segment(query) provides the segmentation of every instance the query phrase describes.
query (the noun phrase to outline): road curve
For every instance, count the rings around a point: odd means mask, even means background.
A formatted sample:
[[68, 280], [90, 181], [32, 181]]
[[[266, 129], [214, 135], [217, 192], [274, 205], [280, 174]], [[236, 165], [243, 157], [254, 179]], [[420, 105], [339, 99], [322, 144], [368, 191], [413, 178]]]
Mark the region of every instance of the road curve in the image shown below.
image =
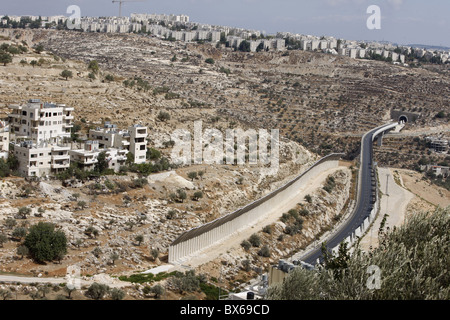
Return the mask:
[[[362, 138], [361, 142], [360, 167], [358, 189], [357, 203], [354, 210], [348, 219], [326, 241], [327, 248], [332, 249], [336, 247], [356, 230], [370, 214], [374, 206], [376, 199], [376, 194], [377, 182], [375, 176], [375, 172], [373, 168], [373, 142], [378, 135], [395, 127], [399, 123], [390, 123], [374, 129], [366, 133]], [[311, 265], [315, 265], [322, 257], [321, 247], [316, 248], [302, 256], [299, 260]]]

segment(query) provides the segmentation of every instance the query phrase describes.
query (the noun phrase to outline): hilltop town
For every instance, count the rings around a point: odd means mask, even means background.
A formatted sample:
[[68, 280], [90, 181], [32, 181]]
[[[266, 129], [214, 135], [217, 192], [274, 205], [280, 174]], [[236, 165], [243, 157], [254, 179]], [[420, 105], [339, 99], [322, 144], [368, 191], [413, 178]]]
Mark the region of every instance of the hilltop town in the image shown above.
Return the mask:
[[[268, 36], [256, 31], [192, 23], [186, 15], [134, 15], [130, 17], [82, 18], [79, 31], [65, 29], [66, 17], [4, 17], [0, 19], [0, 47], [12, 57], [0, 69], [0, 171], [0, 231], [3, 236], [0, 250], [1, 272], [40, 277], [64, 277], [69, 266], [78, 265], [84, 282], [102, 278], [108, 285], [122, 287], [129, 299], [157, 299], [156, 285], [165, 286], [166, 299], [211, 298], [205, 288], [239, 292], [280, 260], [306, 248], [335, 228], [349, 213], [356, 198], [358, 156], [362, 134], [391, 120], [407, 123], [400, 133], [384, 136], [382, 145], [373, 147], [378, 166], [393, 168], [397, 182], [414, 194], [414, 200], [405, 204], [411, 213], [449, 205], [449, 100], [448, 53], [395, 46], [284, 33]], [[177, 279], [184, 279], [180, 274], [168, 273], [170, 244], [185, 232], [216, 220], [278, 189], [323, 157], [332, 153], [344, 153], [337, 169], [325, 171], [310, 187], [307, 194], [275, 222], [246, 234], [247, 244], [243, 241], [214, 259], [201, 261], [193, 269], [203, 289], [184, 290]], [[280, 168], [275, 175], [265, 173], [263, 165], [208, 164], [178, 165], [170, 158], [174, 142], [171, 135], [177, 128], [193, 132], [195, 121], [202, 121], [204, 129], [280, 129]], [[44, 264], [18, 251], [30, 227], [41, 222], [51, 222], [68, 237], [67, 254]], [[41, 286], [21, 284], [22, 299], [31, 299]], [[153, 269], [163, 270], [158, 279], [141, 273]], [[176, 271], [187, 277], [192, 276], [181, 264]], [[76, 298], [84, 299], [87, 286], [75, 293]]]

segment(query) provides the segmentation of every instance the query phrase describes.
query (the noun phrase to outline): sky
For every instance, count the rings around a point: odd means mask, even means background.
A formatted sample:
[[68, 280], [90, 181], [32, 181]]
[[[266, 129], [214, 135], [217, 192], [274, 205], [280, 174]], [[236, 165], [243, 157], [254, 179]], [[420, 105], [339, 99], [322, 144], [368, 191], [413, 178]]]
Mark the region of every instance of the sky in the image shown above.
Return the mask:
[[[365, 40], [388, 41], [401, 44], [418, 44], [450, 47], [450, 0], [444, 0], [276, 0], [143, 0], [124, 3], [122, 9], [122, 16], [128, 16], [132, 13], [187, 14], [191, 21], [210, 24], [259, 30], [267, 34], [274, 34], [278, 32], [287, 32], [320, 36], [330, 36], [351, 40]], [[119, 5], [111, 0], [0, 0], [0, 15], [62, 15], [71, 16], [66, 12], [69, 5], [79, 5], [82, 16], [118, 16]], [[371, 14], [366, 13], [369, 5], [378, 5], [381, 11], [381, 30], [369, 30], [366, 23]]]

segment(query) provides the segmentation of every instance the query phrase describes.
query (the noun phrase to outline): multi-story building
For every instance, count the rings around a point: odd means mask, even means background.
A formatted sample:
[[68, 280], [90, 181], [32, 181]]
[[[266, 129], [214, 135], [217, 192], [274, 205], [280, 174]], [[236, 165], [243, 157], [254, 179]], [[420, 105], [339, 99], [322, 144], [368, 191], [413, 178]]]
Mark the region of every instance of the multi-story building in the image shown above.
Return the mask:
[[89, 140], [98, 140], [98, 149], [112, 149], [125, 150], [132, 153], [134, 157], [134, 163], [142, 163], [146, 161], [147, 144], [146, 140], [148, 132], [146, 127], [143, 127], [139, 125], [132, 126], [127, 130], [118, 130], [116, 125], [106, 123], [104, 128], [97, 128], [89, 131]]
[[69, 153], [71, 162], [77, 163], [80, 168], [87, 171], [91, 171], [95, 169], [95, 166], [98, 162], [98, 156], [100, 152], [99, 145], [98, 141], [86, 141], [85, 146], [84, 144], [84, 149], [78, 149], [70, 150]]
[[38, 99], [30, 100], [26, 105], [13, 105], [9, 107], [13, 110], [9, 115], [10, 129], [4, 122], [0, 122], [0, 151], [9, 151], [9, 139], [14, 140], [14, 154], [17, 158], [19, 163], [19, 172], [26, 176], [41, 177], [57, 173], [70, 167], [70, 162], [74, 161], [86, 170], [93, 170], [98, 160], [99, 153], [105, 150], [109, 167], [117, 171], [126, 163], [129, 152], [133, 155], [133, 162], [142, 163], [146, 162], [147, 142], [147, 128], [139, 125], [132, 126], [127, 130], [118, 130], [116, 126], [106, 122], [103, 129], [98, 128], [89, 132], [90, 141], [87, 141], [82, 149], [73, 149], [67, 138], [70, 138], [73, 125], [73, 108], [61, 104], [43, 103]]
[[70, 138], [74, 118], [72, 114], [73, 108], [62, 104], [44, 103], [37, 99], [31, 99], [27, 104], [22, 106], [18, 105], [9, 105], [13, 112], [8, 115], [11, 129], [12, 139], [18, 140], [22, 139], [32, 141], [36, 144], [40, 144], [44, 142], [51, 144], [60, 142], [65, 138]]
[[25, 141], [14, 145], [14, 154], [18, 160], [19, 164], [19, 169], [17, 170], [25, 176], [34, 177], [41, 177], [47, 175], [55, 174], [70, 167], [70, 163], [69, 146], [61, 145], [49, 145], [45, 143], [38, 145], [35, 144], [31, 141]]

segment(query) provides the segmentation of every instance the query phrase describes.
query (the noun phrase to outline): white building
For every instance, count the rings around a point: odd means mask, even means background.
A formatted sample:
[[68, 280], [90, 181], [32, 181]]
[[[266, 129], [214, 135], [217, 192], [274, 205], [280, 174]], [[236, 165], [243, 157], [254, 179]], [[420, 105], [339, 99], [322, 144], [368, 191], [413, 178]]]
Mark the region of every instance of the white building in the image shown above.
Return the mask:
[[9, 130], [9, 126], [6, 122], [0, 121], [0, 158], [6, 158], [8, 157], [9, 147], [9, 134], [10, 136]]
[[106, 123], [104, 128], [99, 128], [89, 131], [89, 140], [98, 140], [98, 149], [110, 149], [112, 148], [126, 151], [125, 156], [129, 151], [134, 155], [133, 163], [144, 163], [146, 160], [147, 144], [146, 140], [148, 132], [146, 127], [144, 127], [137, 125], [131, 127], [127, 130], [118, 130], [116, 126], [109, 123]]
[[13, 112], [8, 115], [11, 128], [11, 134], [14, 139], [21, 139], [33, 141], [36, 145], [45, 142], [51, 144], [60, 142], [65, 138], [70, 138], [73, 125], [73, 117], [72, 113], [74, 109], [63, 104], [43, 103], [37, 99], [31, 99], [27, 104], [22, 106], [18, 105], [9, 105]]
[[219, 31], [213, 31], [210, 33], [211, 41], [214, 42], [219, 42], [221, 37], [221, 32]]
[[100, 152], [99, 145], [98, 141], [86, 141], [85, 146], [84, 144], [84, 149], [80, 149], [70, 150], [69, 153], [71, 162], [77, 163], [79, 167], [87, 171], [91, 171], [95, 169], [95, 166], [98, 162], [98, 156]]
[[34, 177], [40, 177], [57, 173], [70, 167], [69, 146], [61, 145], [49, 145], [46, 143], [42, 143], [38, 146], [31, 141], [26, 141], [15, 145], [14, 148], [14, 154], [17, 158], [19, 163], [19, 167], [18, 171], [25, 176]]

